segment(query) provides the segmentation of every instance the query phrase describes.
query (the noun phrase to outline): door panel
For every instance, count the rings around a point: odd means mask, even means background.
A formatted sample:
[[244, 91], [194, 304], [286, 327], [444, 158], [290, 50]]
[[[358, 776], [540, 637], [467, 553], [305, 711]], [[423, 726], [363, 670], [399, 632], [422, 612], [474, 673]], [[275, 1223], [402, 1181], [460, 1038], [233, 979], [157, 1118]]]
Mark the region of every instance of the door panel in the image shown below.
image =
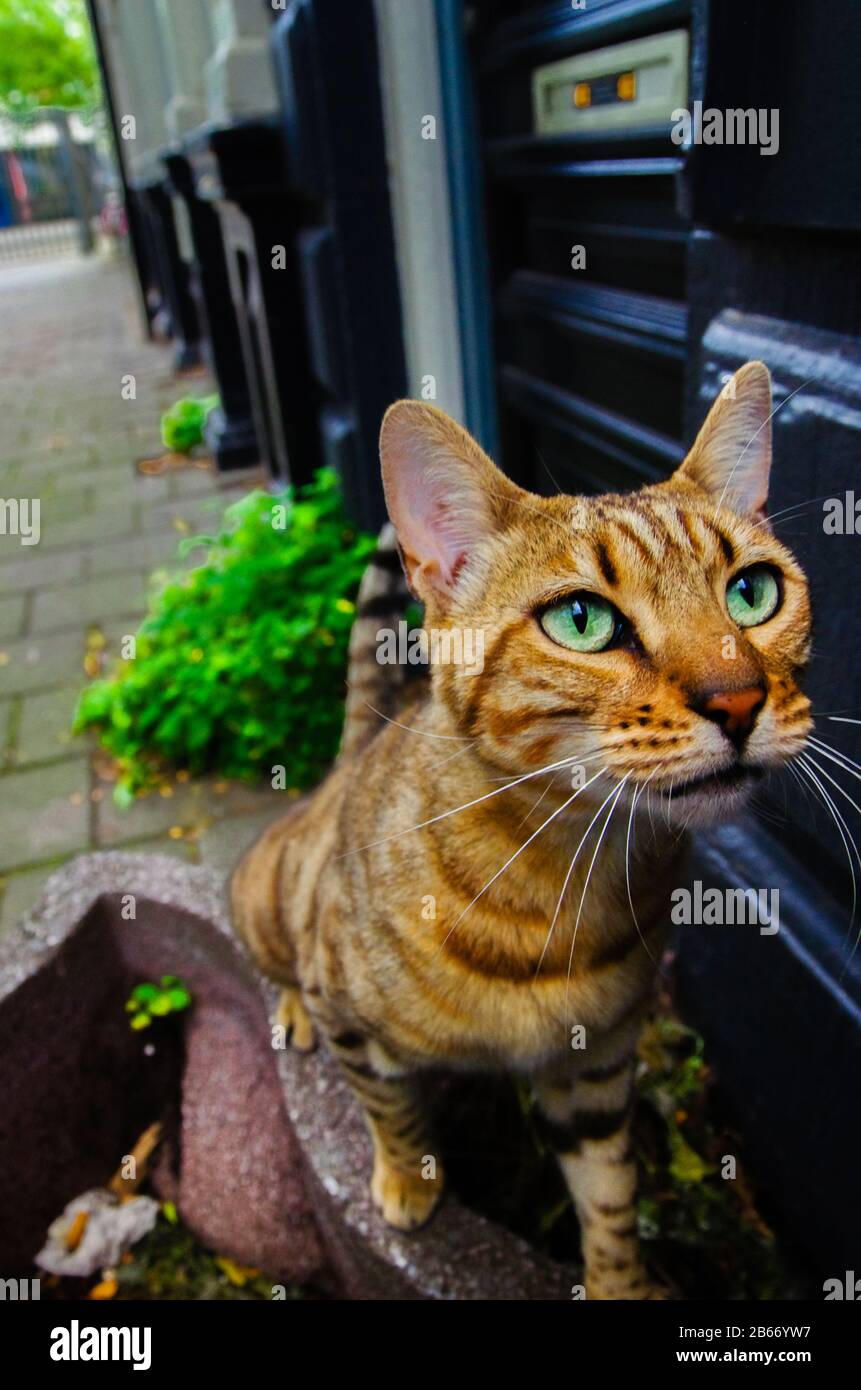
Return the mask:
[[677, 27], [688, 10], [680, 4], [606, 4], [577, 13], [562, 5], [479, 6], [475, 48], [476, 79], [480, 96], [495, 318], [497, 386], [502, 420], [501, 466], [525, 485], [552, 491], [551, 473], [567, 491], [632, 486], [664, 476], [680, 461], [688, 326], [685, 299], [685, 263], [689, 226], [676, 208], [676, 178], [683, 165], [667, 129], [639, 128], [597, 136], [535, 134], [531, 77], [535, 68], [564, 56]]
[[[794, 549], [810, 577], [816, 624], [809, 692], [821, 713], [816, 733], [861, 763], [861, 725], [832, 723], [828, 715], [861, 720], [861, 668], [854, 589], [861, 553], [861, 529], [825, 535], [822, 499], [861, 498], [861, 294], [861, 171], [854, 134], [861, 126], [861, 7], [825, 0], [812, 12], [798, 0], [691, 0], [690, 4], [592, 0], [586, 6], [489, 1], [473, 6], [472, 67], [480, 109], [503, 468], [524, 485], [540, 492], [625, 489], [665, 477], [678, 465], [726, 375], [756, 356], [774, 373], [774, 530]], [[843, 1083], [861, 1069], [861, 948], [855, 951], [848, 831], [858, 839], [861, 785], [844, 766], [824, 762], [844, 791], [822, 782], [847, 819], [842, 833], [827, 809], [787, 778], [772, 787], [761, 818], [700, 838], [691, 873], [709, 885], [780, 889], [780, 933], [768, 937], [744, 928], [681, 928], [678, 941], [678, 989], [686, 1014], [701, 1027], [761, 1182], [824, 1278], [852, 1266], [861, 1236], [858, 1203], [846, 1204], [861, 1124]], [[558, 59], [682, 27], [690, 30], [689, 106], [778, 110], [779, 147], [772, 156], [748, 145], [676, 146], [668, 124], [602, 136], [534, 134], [531, 92], [533, 69]], [[576, 246], [585, 248], [585, 267], [572, 266]]]

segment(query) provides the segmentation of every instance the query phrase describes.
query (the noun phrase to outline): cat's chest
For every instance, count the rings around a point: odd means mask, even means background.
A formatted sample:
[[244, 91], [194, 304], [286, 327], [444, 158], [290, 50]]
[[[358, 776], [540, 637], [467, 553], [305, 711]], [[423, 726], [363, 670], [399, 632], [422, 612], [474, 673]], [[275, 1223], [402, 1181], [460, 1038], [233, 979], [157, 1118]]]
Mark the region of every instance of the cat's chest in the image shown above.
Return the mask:
[[632, 944], [630, 951], [618, 947], [619, 958], [602, 969], [577, 968], [565, 953], [545, 958], [538, 970], [532, 953], [519, 956], [495, 952], [486, 944], [479, 961], [470, 953], [481, 936], [480, 921], [478, 931], [441, 965], [437, 955], [435, 972], [428, 968], [434, 957], [410, 955], [411, 966], [393, 978], [389, 1004], [381, 1003], [376, 1021], [379, 1031], [399, 1050], [407, 1049], [415, 1062], [476, 1070], [503, 1068], [527, 1072], [536, 1070], [570, 1050], [587, 1049], [593, 1040], [611, 1031], [648, 989], [653, 975], [652, 961]]
[[[576, 844], [562, 846], [562, 853], [517, 858], [507, 865], [506, 845], [462, 836], [454, 845], [429, 836], [411, 843], [408, 858], [400, 840], [373, 848], [361, 875], [346, 858], [350, 876], [327, 880], [327, 889], [340, 891], [326, 902], [315, 952], [326, 990], [348, 992], [358, 1016], [393, 1053], [419, 1064], [533, 1070], [586, 1037], [606, 1032], [644, 990], [653, 967], [630, 912], [626, 888], [625, 843], [607, 835], [600, 857], [568, 870]], [[644, 865], [638, 864], [632, 879], [635, 898]], [[352, 906], [345, 919], [344, 901]]]

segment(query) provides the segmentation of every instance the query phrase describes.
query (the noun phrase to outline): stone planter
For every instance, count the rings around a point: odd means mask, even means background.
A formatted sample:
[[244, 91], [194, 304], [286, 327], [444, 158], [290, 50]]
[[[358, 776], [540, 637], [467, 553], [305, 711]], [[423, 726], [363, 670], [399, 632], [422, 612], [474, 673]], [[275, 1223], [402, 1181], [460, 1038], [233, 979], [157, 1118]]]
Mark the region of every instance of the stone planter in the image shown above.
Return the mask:
[[[158, 856], [109, 853], [82, 857], [55, 873], [33, 915], [0, 946], [0, 1206], [0, 1274], [26, 1271], [49, 1223], [76, 1193], [105, 1182], [144, 1125], [161, 1117], [167, 1135], [152, 1179], [159, 1194], [176, 1201], [183, 1220], [200, 1239], [227, 1256], [264, 1269], [277, 1282], [309, 1280], [354, 1298], [565, 1299], [576, 1276], [449, 1197], [426, 1230], [407, 1237], [384, 1226], [368, 1199], [370, 1145], [360, 1112], [324, 1050], [308, 1057], [273, 1049], [270, 1021], [275, 992], [257, 976], [231, 931], [220, 878], [211, 871]], [[130, 1031], [122, 1006], [133, 983], [168, 973], [181, 975], [193, 991], [195, 1007], [181, 1019], [181, 1040]]]

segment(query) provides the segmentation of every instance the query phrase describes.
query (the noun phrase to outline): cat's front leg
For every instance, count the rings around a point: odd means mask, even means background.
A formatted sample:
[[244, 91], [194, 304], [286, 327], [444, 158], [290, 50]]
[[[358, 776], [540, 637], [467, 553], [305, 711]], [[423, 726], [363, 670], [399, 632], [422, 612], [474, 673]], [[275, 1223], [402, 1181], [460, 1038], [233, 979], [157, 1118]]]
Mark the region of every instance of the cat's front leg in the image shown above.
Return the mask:
[[444, 1172], [432, 1134], [426, 1103], [415, 1077], [401, 1069], [377, 1042], [354, 1032], [342, 1031], [330, 1036], [330, 1045], [363, 1109], [372, 1140], [374, 1156], [370, 1195], [387, 1223], [403, 1230], [414, 1230], [425, 1224], [441, 1199], [444, 1186]]
[[545, 1072], [533, 1083], [548, 1138], [553, 1145], [576, 1208], [580, 1227], [587, 1299], [600, 1300], [664, 1298], [665, 1293], [650, 1280], [642, 1261], [638, 1240], [636, 1204], [637, 1172], [631, 1141], [631, 1098], [634, 1060], [631, 1037], [620, 1041], [606, 1040], [578, 1070], [569, 1060]]
[[285, 1041], [290, 1043], [294, 1050], [304, 1053], [313, 1052], [317, 1041], [316, 1029], [302, 997], [301, 989], [297, 986], [286, 986], [282, 988], [276, 1014], [276, 1023], [285, 1029]]

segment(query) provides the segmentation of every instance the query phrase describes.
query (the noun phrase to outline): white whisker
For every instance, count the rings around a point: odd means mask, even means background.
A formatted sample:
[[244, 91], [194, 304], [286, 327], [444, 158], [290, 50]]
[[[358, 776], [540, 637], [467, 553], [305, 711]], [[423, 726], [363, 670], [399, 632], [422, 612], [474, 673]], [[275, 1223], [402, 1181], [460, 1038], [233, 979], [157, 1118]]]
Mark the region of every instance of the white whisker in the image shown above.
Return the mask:
[[[575, 766], [581, 763], [586, 763], [607, 755], [604, 750], [599, 750], [594, 752], [582, 755], [573, 755], [566, 761]], [[508, 777], [501, 777], [497, 778], [489, 778], [490, 782], [508, 780]]]
[[820, 754], [839, 766], [857, 779], [861, 781], [861, 770], [854, 770], [859, 767], [854, 761], [824, 742], [812, 736], [808, 736], [808, 742], [815, 745]]
[[613, 789], [599, 807], [586, 829], [579, 843], [569, 864], [555, 910], [535, 972], [535, 979], [537, 979], [552, 937], [553, 932], [559, 915], [566, 890], [579, 854], [591, 830], [610, 798], [614, 795], [616, 788]]
[[449, 741], [470, 742], [476, 741], [466, 736], [459, 736], [439, 734], [405, 725], [391, 718], [366, 701], [365, 706], [379, 717], [395, 727], [425, 737]]
[[735, 463], [725, 483], [714, 514], [715, 521], [719, 512], [735, 472], [751, 445], [780, 409], [809, 384], [814, 379], [810, 378], [797, 387], [791, 392], [777, 405], [771, 411], [767, 417], [760, 425], [748, 441]]
[[642, 785], [636, 788], [632, 800], [628, 822], [625, 853], [626, 887], [631, 915], [641, 941], [654, 966], [658, 969], [658, 964], [653, 957], [641, 930], [633, 903], [630, 876], [630, 851], [632, 828], [636, 805], [646, 788], [651, 777], [655, 775], [654, 770]]
[[557, 816], [567, 809], [572, 803], [584, 790], [601, 776], [607, 769], [601, 769], [548, 817], [528, 838], [493, 876], [460, 914], [444, 937], [438, 950], [442, 949], [455, 929], [466, 914], [492, 885]]
[[814, 760], [801, 755], [799, 764], [820, 794], [823, 803], [832, 815], [836, 825], [847, 856], [852, 884], [852, 907], [847, 934], [851, 932], [855, 917], [857, 905], [857, 882], [849, 846], [850, 841], [860, 868], [861, 864], [858, 848], [844, 817], [831, 796], [823, 786], [813, 767], [830, 781], [853, 806], [856, 805], [841, 786]]
[[810, 790], [807, 782], [801, 776], [799, 770], [791, 763], [786, 764], [786, 770], [791, 774], [803, 793], [806, 802], [808, 806], [811, 804]]
[[761, 521], [754, 523], [757, 526], [768, 526], [780, 518], [809, 506], [813, 505], [818, 502], [829, 500], [832, 494], [823, 494], [823, 495], [790, 505], [766, 516]]
[[553, 773], [550, 777], [547, 787], [541, 792], [537, 800], [516, 827], [516, 831], [519, 831], [525, 823], [534, 813], [545, 798], [550, 790], [558, 773]]
[[461, 756], [468, 751], [470, 744], [459, 748], [444, 758], [440, 761], [435, 763], [435, 768], [443, 767], [456, 758]]
[[585, 880], [573, 932], [569, 956], [564, 1009], [563, 1013], [567, 1029], [568, 1013], [568, 1001], [571, 975], [576, 938], [590, 880], [599, 851], [619, 798], [626, 783], [631, 774], [629, 772], [616, 789], [615, 796], [599, 836]]
[[431, 825], [500, 794], [521, 783], [579, 760], [572, 758], [566, 758], [511, 780], [504, 786], [496, 788], [492, 791], [416, 825], [356, 848], [335, 857], [340, 859], [401, 837]]
[[[808, 774], [813, 766], [822, 777], [827, 779], [851, 806], [861, 814], [861, 808], [846, 791], [811, 754], [800, 756], [799, 761], [803, 766], [807, 766]], [[829, 801], [834, 801], [823, 787], [821, 789], [824, 795], [828, 797]], [[845, 818], [838, 809], [837, 813], [845, 826]], [[859, 859], [859, 867], [861, 867], [861, 859]], [[856, 855], [859, 853], [856, 848]]]

